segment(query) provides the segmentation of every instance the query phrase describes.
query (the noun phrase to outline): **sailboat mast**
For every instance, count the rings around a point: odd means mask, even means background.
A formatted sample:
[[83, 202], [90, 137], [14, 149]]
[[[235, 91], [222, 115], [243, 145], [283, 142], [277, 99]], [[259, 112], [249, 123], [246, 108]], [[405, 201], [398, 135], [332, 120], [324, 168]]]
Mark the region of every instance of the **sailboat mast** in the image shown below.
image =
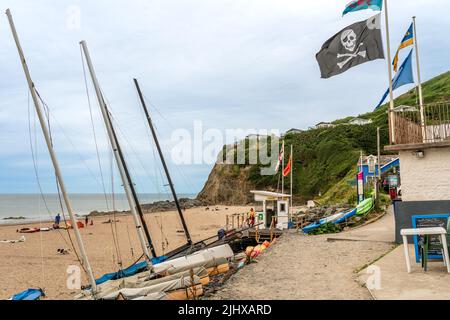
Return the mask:
[[174, 186], [162, 151], [159, 141], [157, 137], [155, 129], [147, 107], [141, 90], [137, 79], [133, 79], [145, 114], [155, 143], [163, 166], [169, 185], [171, 190], [182, 225], [186, 236], [187, 242], [190, 246], [192, 244], [192, 240], [184, 217]]
[[151, 250], [153, 257], [157, 256], [152, 242], [151, 237], [142, 212], [135, 189], [125, 162], [115, 133], [112, 124], [111, 119], [98, 82], [85, 40], [80, 42], [82, 47], [90, 73], [95, 89], [99, 104], [104, 120], [113, 152], [115, 157], [122, 181], [125, 192], [135, 224], [139, 240], [144, 254], [149, 262], [152, 260], [149, 251], [149, 248]]
[[7, 9], [6, 14], [8, 18], [11, 29], [18, 51], [29, 88], [35, 107], [36, 111], [42, 130], [55, 172], [56, 177], [70, 218], [81, 257], [90, 282], [93, 294], [95, 294], [97, 290], [95, 279], [93, 273], [78, 227], [77, 222], [75, 218], [70, 200], [68, 196], [57, 158], [52, 144], [50, 134], [46, 124], [42, 109], [38, 99], [35, 87], [31, 77], [17, 33], [10, 10]]

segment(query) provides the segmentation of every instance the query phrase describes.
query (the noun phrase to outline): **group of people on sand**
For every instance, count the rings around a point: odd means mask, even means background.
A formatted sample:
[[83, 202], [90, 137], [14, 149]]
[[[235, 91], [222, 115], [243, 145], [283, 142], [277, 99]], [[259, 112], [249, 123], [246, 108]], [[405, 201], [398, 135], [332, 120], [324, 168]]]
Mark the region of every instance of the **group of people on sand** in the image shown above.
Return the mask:
[[[55, 216], [55, 218], [53, 226], [54, 229], [60, 229], [61, 217], [59, 213]], [[85, 219], [84, 227], [88, 227], [89, 223], [91, 226], [93, 225], [93, 221], [94, 220], [90, 219], [86, 214]]]

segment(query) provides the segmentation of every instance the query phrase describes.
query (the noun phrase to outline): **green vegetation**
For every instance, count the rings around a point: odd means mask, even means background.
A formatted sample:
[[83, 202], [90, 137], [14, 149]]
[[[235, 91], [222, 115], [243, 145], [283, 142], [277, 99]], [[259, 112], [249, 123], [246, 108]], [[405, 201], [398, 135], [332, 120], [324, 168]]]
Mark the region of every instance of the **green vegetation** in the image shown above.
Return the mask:
[[[291, 143], [294, 145], [294, 171], [293, 186], [294, 194], [299, 196], [295, 198], [296, 202], [319, 198], [321, 203], [347, 203], [352, 204], [356, 202], [355, 188], [353, 184], [360, 150], [367, 154], [377, 154], [376, 135], [377, 126], [381, 128], [381, 141], [382, 147], [389, 144], [387, 113], [387, 103], [375, 111], [358, 116], [365, 119], [371, 119], [373, 123], [365, 126], [345, 125], [352, 117], [345, 118], [334, 122], [337, 126], [333, 128], [308, 130], [297, 134], [290, 134], [285, 137], [286, 151], [288, 158]], [[429, 103], [450, 100], [450, 71], [423, 84], [425, 103]], [[249, 180], [256, 188], [277, 190], [279, 186], [279, 176], [260, 176], [260, 165], [255, 165], [250, 168]], [[415, 89], [396, 99], [396, 105], [417, 105]], [[289, 189], [289, 178], [285, 185]]]
[[[307, 200], [315, 199], [322, 204], [348, 204], [352, 205], [356, 203], [355, 184], [356, 166], [361, 150], [367, 155], [372, 154], [377, 155], [377, 147], [376, 130], [380, 127], [382, 148], [389, 143], [387, 113], [388, 103], [377, 110], [357, 116], [372, 120], [371, 124], [362, 126], [346, 124], [354, 117], [349, 117], [337, 120], [333, 123], [336, 127], [324, 129], [314, 129], [285, 136], [286, 150], [286, 158], [289, 157], [290, 146], [294, 145], [294, 166], [293, 187], [295, 203], [303, 203]], [[230, 165], [217, 165], [214, 169], [198, 198], [204, 201], [214, 203], [219, 202], [237, 204], [251, 202], [250, 190], [254, 189], [271, 190], [281, 190], [281, 182], [280, 175], [272, 175], [262, 176], [260, 170], [262, 165], [249, 165], [250, 143], [246, 140], [239, 143], [236, 147], [246, 149], [246, 163]], [[423, 84], [423, 91], [426, 104], [450, 100], [450, 71]], [[417, 106], [417, 96], [414, 89], [396, 99], [396, 106], [402, 105]], [[379, 205], [385, 205], [390, 201], [387, 197], [383, 197]], [[286, 179], [286, 191], [290, 188], [290, 179]], [[225, 145], [221, 157], [227, 158]], [[238, 163], [237, 154], [234, 154], [234, 163]], [[258, 148], [267, 148], [262, 143]], [[270, 145], [270, 137], [267, 144]]]
[[329, 234], [333, 234], [340, 233], [342, 230], [342, 228], [338, 225], [331, 223], [327, 223], [323, 225], [322, 225], [318, 228], [310, 232], [309, 235], [314, 235]]

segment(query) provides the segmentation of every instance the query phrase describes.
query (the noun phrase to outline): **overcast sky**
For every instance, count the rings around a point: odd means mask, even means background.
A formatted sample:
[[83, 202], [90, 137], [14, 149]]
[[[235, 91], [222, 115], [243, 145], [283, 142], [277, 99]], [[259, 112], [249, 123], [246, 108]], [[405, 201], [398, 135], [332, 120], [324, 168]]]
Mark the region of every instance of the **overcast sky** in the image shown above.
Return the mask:
[[[57, 1], [3, 0], [1, 10], [11, 9], [33, 79], [41, 95], [49, 105], [54, 143], [69, 191], [75, 193], [102, 192], [92, 127], [85, 89], [79, 43], [83, 39], [87, 41], [101, 85], [120, 129], [120, 138], [140, 192], [167, 193], [161, 178], [161, 166], [154, 156], [154, 150], [132, 81], [133, 77], [139, 78], [144, 95], [152, 105], [151, 111], [179, 193], [196, 193], [201, 189], [211, 169], [212, 164], [174, 165], [170, 158], [171, 136], [175, 129], [193, 131], [194, 121], [201, 121], [205, 129], [278, 129], [282, 132], [290, 128], [305, 129], [317, 123], [371, 111], [387, 88], [387, 68], [385, 60], [379, 60], [356, 67], [344, 74], [327, 80], [321, 80], [315, 55], [325, 41], [346, 26], [375, 14], [372, 10], [340, 16], [348, 0], [299, 1], [295, 0], [137, 0]], [[34, 193], [38, 191], [30, 148], [27, 86], [6, 17], [3, 13], [0, 20], [0, 193]], [[450, 43], [448, 39], [450, 4], [448, 0], [414, 0], [391, 0], [390, 11], [392, 51], [397, 47], [411, 21], [412, 15], [417, 15], [419, 41], [421, 46], [422, 77], [426, 80], [449, 70]], [[39, 127], [35, 128], [34, 108], [31, 103], [31, 132], [33, 143], [37, 142], [38, 169], [44, 192], [56, 192], [52, 169]], [[90, 96], [100, 155], [106, 186], [110, 190], [111, 169], [107, 138], [91, 84], [89, 79]], [[397, 95], [412, 87], [406, 85]], [[114, 172], [117, 192], [120, 187]], [[402, 60], [408, 51], [403, 49]]]

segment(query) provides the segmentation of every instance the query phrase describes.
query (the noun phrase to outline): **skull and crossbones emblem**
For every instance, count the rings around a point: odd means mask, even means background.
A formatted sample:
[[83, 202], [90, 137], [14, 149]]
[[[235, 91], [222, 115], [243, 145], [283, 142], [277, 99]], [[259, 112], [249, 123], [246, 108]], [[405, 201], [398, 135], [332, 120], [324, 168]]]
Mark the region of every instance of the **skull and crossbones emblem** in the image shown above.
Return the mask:
[[367, 53], [366, 50], [362, 51], [360, 47], [365, 44], [361, 42], [358, 46], [357, 43], [357, 35], [351, 28], [342, 32], [341, 37], [341, 42], [344, 47], [349, 53], [337, 54], [337, 58], [347, 58], [336, 65], [341, 69], [353, 59], [359, 56], [365, 58]]

